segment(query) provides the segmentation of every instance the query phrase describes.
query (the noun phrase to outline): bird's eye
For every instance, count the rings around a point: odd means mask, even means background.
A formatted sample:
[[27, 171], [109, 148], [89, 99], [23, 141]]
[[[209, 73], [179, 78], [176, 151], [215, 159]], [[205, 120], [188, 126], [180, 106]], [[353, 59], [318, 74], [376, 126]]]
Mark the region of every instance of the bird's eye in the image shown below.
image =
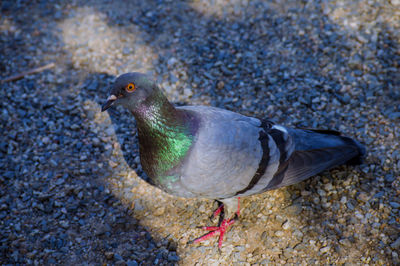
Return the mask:
[[126, 91], [129, 92], [133, 92], [135, 89], [135, 85], [133, 83], [129, 83], [125, 88]]

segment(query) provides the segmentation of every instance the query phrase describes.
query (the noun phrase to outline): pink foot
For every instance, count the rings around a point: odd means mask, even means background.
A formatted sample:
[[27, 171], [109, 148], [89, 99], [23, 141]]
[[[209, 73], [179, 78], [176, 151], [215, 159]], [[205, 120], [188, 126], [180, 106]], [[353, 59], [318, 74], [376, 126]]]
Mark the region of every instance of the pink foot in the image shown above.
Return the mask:
[[230, 225], [231, 226], [235, 221], [235, 219], [231, 219], [229, 220], [225, 219], [221, 222], [220, 226], [215, 226], [205, 227], [201, 228], [204, 230], [211, 231], [203, 236], [198, 238], [193, 241], [194, 243], [198, 243], [206, 240], [210, 238], [219, 233], [219, 237], [218, 246], [219, 250], [222, 246], [223, 240], [224, 235]]
[[[236, 221], [238, 216], [240, 212], [240, 207], [239, 202], [240, 198], [238, 198], [238, 208], [236, 212], [235, 217], [231, 219], [223, 219], [220, 224], [219, 226], [206, 226], [202, 227], [203, 230], [212, 231], [190, 242], [198, 243], [206, 240], [218, 234], [219, 232], [219, 235], [218, 248], [221, 249], [224, 235], [229, 227]], [[222, 203], [213, 213], [213, 217], [215, 217], [220, 214], [223, 216], [223, 211], [224, 207]]]

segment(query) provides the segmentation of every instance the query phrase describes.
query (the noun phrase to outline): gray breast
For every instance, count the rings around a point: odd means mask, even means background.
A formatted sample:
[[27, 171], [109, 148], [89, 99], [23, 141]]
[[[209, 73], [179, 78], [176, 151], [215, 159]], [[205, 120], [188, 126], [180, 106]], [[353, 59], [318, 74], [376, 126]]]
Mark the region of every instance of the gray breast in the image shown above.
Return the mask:
[[200, 125], [193, 145], [181, 169], [181, 185], [189, 192], [197, 197], [212, 198], [225, 198], [234, 196], [236, 192], [246, 188], [254, 175], [259, 165], [262, 155], [262, 150], [259, 139], [260, 123], [258, 119], [248, 117], [225, 110], [209, 107], [195, 107], [180, 107], [182, 109], [194, 112], [200, 117]]

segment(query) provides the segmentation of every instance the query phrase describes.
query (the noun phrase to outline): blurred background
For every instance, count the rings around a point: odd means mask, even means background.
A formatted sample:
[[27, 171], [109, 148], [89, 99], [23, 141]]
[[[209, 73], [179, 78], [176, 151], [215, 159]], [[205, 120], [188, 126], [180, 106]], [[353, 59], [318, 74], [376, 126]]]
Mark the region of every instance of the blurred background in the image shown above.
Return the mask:
[[[180, 265], [339, 264], [400, 264], [400, 71], [400, 1], [358, 0], [306, 1], [302, 0], [266, 1], [252, 0], [134, 1], [5, 1], [1, 3], [0, 31], [0, 121], [0, 264], [67, 265], [75, 264], [106, 265]], [[243, 199], [241, 217], [226, 235], [222, 250], [218, 252], [216, 239], [190, 245], [186, 242], [203, 234], [197, 226], [216, 224], [208, 219], [216, 205], [212, 201], [174, 198], [147, 184], [139, 162], [135, 120], [121, 107], [102, 114], [100, 108], [115, 77], [130, 70], [151, 74], [174, 104], [206, 105], [224, 108], [247, 115], [267, 118], [285, 125], [338, 130], [366, 144], [367, 157], [363, 165], [338, 167], [296, 185]]]

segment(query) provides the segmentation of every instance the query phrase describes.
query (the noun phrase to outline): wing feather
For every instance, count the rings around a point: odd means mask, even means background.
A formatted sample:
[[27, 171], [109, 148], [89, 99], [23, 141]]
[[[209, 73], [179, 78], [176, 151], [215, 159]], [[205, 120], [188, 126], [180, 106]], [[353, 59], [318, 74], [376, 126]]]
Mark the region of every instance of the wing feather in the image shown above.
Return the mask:
[[344, 163], [359, 154], [359, 152], [356, 146], [344, 146], [333, 147], [303, 151], [295, 151], [291, 156], [285, 165], [282, 166], [282, 169], [279, 169], [277, 173], [268, 185], [265, 190], [270, 190], [294, 184], [302, 181], [327, 169]]

